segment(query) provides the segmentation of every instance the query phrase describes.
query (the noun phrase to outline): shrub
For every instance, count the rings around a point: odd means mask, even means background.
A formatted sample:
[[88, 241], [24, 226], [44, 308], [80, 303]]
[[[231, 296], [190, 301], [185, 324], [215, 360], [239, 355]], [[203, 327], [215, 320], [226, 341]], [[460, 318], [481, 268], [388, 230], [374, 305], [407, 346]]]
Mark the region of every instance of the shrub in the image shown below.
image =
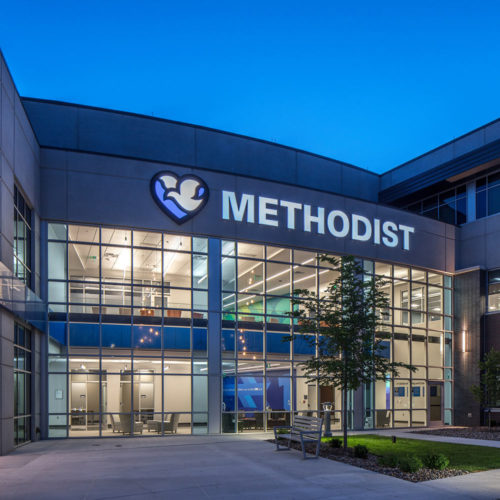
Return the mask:
[[423, 467], [423, 462], [417, 457], [413, 455], [399, 459], [399, 467], [401, 471], [411, 473], [417, 472], [419, 470]]
[[341, 448], [342, 446], [342, 439], [334, 437], [330, 440], [330, 442], [329, 443], [332, 448]]
[[288, 429], [276, 429], [276, 434], [278, 435], [282, 434], [286, 434], [290, 432], [290, 430]]
[[380, 456], [377, 461], [379, 465], [386, 467], [390, 467], [394, 468], [398, 466], [398, 457], [395, 455], [383, 455], [385, 456]]
[[449, 461], [448, 457], [440, 453], [430, 454], [426, 455], [423, 459], [423, 463], [427, 468], [432, 469], [443, 470], [449, 465]]
[[359, 444], [354, 447], [354, 456], [358, 458], [366, 459], [368, 455], [368, 449], [366, 446]]

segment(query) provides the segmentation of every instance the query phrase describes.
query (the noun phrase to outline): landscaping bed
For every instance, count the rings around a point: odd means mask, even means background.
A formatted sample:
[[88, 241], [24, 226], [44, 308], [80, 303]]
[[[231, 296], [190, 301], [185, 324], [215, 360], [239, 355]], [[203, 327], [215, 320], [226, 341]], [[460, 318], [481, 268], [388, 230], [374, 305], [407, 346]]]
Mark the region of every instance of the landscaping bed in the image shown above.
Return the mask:
[[418, 434], [435, 435], [442, 436], [486, 440], [495, 440], [500, 441], [500, 428], [476, 427], [449, 427], [451, 428], [429, 429], [418, 431], [412, 431], [412, 433]]
[[[346, 452], [343, 448], [332, 447], [330, 443], [331, 438], [323, 438], [319, 453], [321, 457], [341, 462], [413, 482], [418, 482], [462, 475], [481, 470], [500, 468], [500, 449], [409, 439], [398, 439], [394, 444], [390, 437], [374, 435], [353, 435], [348, 438], [350, 446]], [[442, 464], [441, 469], [437, 468], [422, 467], [422, 461], [425, 463], [429, 456], [437, 454], [446, 459], [446, 465]], [[366, 459], [355, 456], [355, 446], [367, 449]], [[415, 471], [409, 472], [401, 470], [409, 462], [418, 464]], [[315, 454], [315, 444], [307, 444], [306, 449], [307, 453]], [[291, 447], [300, 451], [300, 443], [291, 442]], [[274, 439], [269, 441], [275, 443]]]

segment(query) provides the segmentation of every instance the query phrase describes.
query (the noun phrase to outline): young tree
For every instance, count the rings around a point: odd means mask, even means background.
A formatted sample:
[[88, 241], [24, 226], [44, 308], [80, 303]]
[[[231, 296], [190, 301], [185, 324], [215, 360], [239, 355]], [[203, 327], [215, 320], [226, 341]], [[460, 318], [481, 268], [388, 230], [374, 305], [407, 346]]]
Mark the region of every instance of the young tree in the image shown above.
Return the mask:
[[484, 406], [499, 407], [500, 405], [500, 352], [492, 348], [485, 356], [483, 361], [479, 363], [479, 369], [481, 370], [480, 385], [478, 386], [471, 386], [471, 390], [475, 398]]
[[[387, 297], [381, 289], [384, 283], [382, 278], [375, 276], [368, 279], [364, 277], [362, 264], [351, 255], [338, 259], [323, 254], [318, 260], [337, 272], [337, 276], [319, 296], [314, 292], [302, 289], [294, 290], [292, 317], [297, 325], [294, 331], [307, 334], [304, 339], [316, 348], [316, 355], [303, 363], [309, 381], [318, 381], [320, 386], [333, 386], [342, 390], [342, 420], [344, 439], [344, 448], [347, 448], [347, 395], [349, 390], [356, 390], [363, 384], [378, 380], [385, 380], [388, 375], [397, 376], [399, 367], [415, 371], [413, 366], [402, 363], [390, 361], [384, 354], [385, 346], [382, 341], [392, 338], [390, 334], [383, 331], [383, 316], [389, 305]], [[293, 340], [294, 333], [286, 339]]]

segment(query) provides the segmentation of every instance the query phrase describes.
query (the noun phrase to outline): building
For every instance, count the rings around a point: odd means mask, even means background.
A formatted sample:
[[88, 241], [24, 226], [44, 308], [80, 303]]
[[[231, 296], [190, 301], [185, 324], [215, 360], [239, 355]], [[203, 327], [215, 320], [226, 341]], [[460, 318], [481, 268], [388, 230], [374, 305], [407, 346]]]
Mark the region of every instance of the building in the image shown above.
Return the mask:
[[317, 155], [242, 136], [173, 121], [65, 103], [19, 97], [3, 57], [1, 61], [1, 185], [0, 264], [2, 273], [0, 359], [0, 449], [2, 454], [27, 441], [47, 438], [195, 433], [252, 432], [290, 421], [294, 412], [321, 412], [322, 402], [334, 402], [333, 427], [340, 427], [341, 400], [337, 390], [308, 383], [299, 363], [311, 355], [310, 345], [298, 339], [292, 344], [280, 341], [290, 332], [290, 292], [298, 286], [320, 292], [335, 273], [316, 264], [317, 252], [362, 258], [366, 275], [383, 274], [391, 304], [386, 323], [393, 334], [386, 355], [418, 366], [418, 372], [374, 383], [349, 396], [350, 427], [358, 429], [480, 423], [481, 409], [468, 388], [479, 380], [478, 360], [492, 347], [500, 348], [500, 121], [495, 121], [381, 175]]

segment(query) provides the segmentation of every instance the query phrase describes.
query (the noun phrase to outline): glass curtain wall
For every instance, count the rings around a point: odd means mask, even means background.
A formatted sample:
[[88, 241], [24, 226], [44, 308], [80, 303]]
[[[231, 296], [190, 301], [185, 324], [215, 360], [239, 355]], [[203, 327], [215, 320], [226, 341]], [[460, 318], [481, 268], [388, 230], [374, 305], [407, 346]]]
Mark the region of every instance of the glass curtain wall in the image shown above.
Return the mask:
[[[290, 311], [292, 291], [297, 288], [307, 289], [321, 295], [337, 273], [318, 262], [316, 253], [240, 242], [224, 241], [222, 245], [222, 282], [223, 432], [244, 432], [266, 430], [290, 422], [292, 414], [322, 415], [322, 403], [333, 403], [332, 428], [341, 428], [341, 391], [332, 387], [319, 387], [305, 377], [301, 362], [316, 354], [303, 335], [298, 335], [293, 343], [283, 342], [283, 338], [296, 328], [287, 315]], [[428, 422], [429, 405], [428, 390], [429, 381], [444, 382], [443, 422], [451, 425], [452, 377], [452, 282], [451, 277], [418, 269], [364, 260], [365, 279], [370, 280], [376, 274], [385, 278], [384, 288], [391, 306], [382, 313], [386, 331], [393, 335], [386, 341], [384, 355], [392, 360], [415, 364], [418, 368], [414, 375], [402, 369], [397, 377], [375, 382], [364, 388], [364, 409], [355, 409], [364, 412], [364, 428], [425, 426]], [[353, 422], [352, 393], [349, 397], [348, 422]]]
[[14, 247], [13, 251], [14, 263], [14, 275], [24, 282], [27, 286], [31, 286], [31, 210], [23, 196], [16, 186], [14, 186], [14, 233], [13, 237]]
[[[127, 434], [157, 435], [173, 433], [207, 432], [208, 304], [208, 239], [108, 227], [48, 224], [49, 330], [49, 436], [117, 436]], [[322, 415], [322, 403], [332, 403], [332, 429], [340, 429], [342, 402], [340, 390], [308, 381], [301, 363], [316, 354], [302, 333], [291, 343], [282, 340], [296, 327], [288, 317], [293, 289], [304, 288], [321, 295], [338, 273], [318, 261], [316, 252], [222, 240], [221, 270], [222, 288], [210, 292], [221, 295], [222, 432], [255, 432], [290, 423], [294, 414]], [[353, 412], [364, 412], [364, 428], [424, 426], [429, 422], [429, 384], [433, 381], [443, 388], [442, 423], [452, 424], [452, 277], [420, 269], [364, 260], [365, 279], [383, 275], [390, 307], [381, 313], [392, 339], [385, 341], [384, 356], [418, 366], [416, 374], [401, 370], [398, 377], [374, 382], [363, 389], [363, 408], [353, 408], [354, 394], [348, 394], [348, 423], [354, 422]]]
[[31, 377], [32, 373], [31, 356], [31, 332], [19, 324], [15, 323], [14, 330], [14, 442], [16, 446], [31, 441]]
[[496, 312], [500, 310], [500, 270], [496, 270], [488, 271], [488, 312]]
[[322, 402], [331, 402], [335, 405], [331, 425], [340, 427], [341, 396], [339, 391], [329, 387], [318, 387], [315, 382], [309, 382], [300, 363], [315, 354], [314, 349], [302, 335], [292, 343], [284, 341], [293, 327], [289, 316], [292, 291], [297, 288], [305, 288], [321, 294], [329, 282], [335, 279], [336, 273], [317, 264], [317, 253], [312, 252], [238, 242], [224, 241], [222, 245], [222, 307], [223, 409], [222, 424], [223, 432], [245, 432], [271, 430], [274, 426], [290, 424], [292, 413], [299, 412], [310, 415], [319, 415]]
[[182, 433], [205, 433], [207, 429], [207, 314], [208, 294], [207, 239], [115, 228], [53, 224], [48, 224], [49, 326], [49, 436], [87, 436], [156, 435]]

